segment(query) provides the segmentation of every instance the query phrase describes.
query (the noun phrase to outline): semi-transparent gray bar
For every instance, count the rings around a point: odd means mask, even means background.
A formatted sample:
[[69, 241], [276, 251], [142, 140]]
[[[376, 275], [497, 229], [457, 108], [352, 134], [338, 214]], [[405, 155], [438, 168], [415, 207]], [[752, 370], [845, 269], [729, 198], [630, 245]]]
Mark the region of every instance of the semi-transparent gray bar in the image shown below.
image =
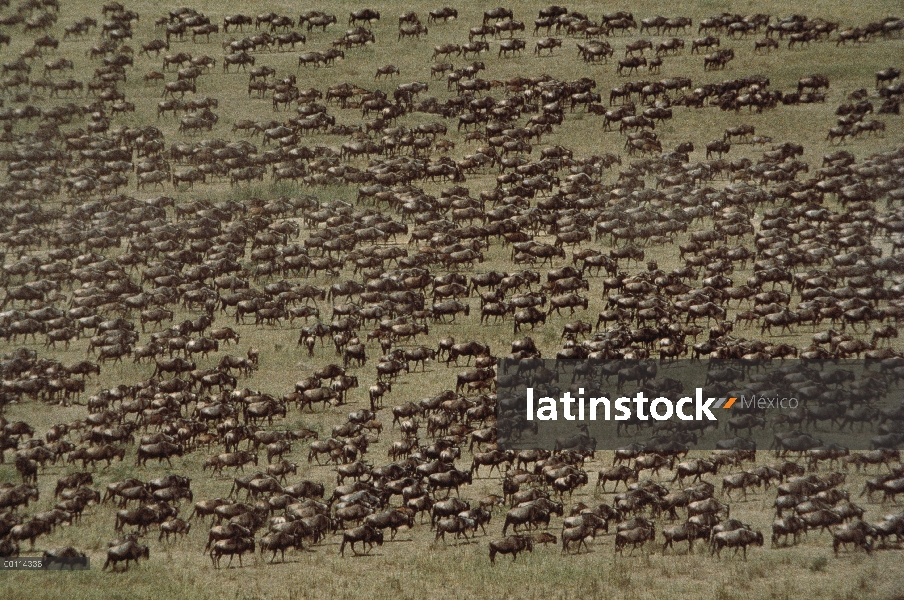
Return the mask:
[[845, 450], [898, 450], [904, 443], [904, 359], [827, 361], [807, 360], [746, 361], [742, 360], [678, 360], [666, 363], [655, 360], [528, 360], [501, 360], [497, 370], [497, 437], [500, 450], [544, 449], [613, 450], [630, 445], [664, 449], [675, 455], [685, 449], [772, 449], [782, 454], [799, 455], [818, 448], [830, 448], [840, 455]]
[[12, 557], [10, 558], [0, 558], [0, 570], [18, 570], [35, 571], [58, 570], [90, 570], [90, 559], [86, 557], [58, 558], [54, 557]]

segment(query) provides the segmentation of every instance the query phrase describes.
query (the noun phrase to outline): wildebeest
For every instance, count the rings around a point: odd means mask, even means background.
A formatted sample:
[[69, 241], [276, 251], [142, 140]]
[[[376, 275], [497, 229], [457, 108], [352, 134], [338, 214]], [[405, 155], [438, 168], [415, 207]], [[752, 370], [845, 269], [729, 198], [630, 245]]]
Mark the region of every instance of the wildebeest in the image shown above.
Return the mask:
[[787, 545], [787, 539], [790, 534], [793, 539], [793, 543], [796, 544], [801, 533], [805, 531], [805, 523], [798, 516], [791, 516], [778, 519], [772, 523], [772, 546], [778, 546], [781, 537]]
[[159, 443], [139, 446], [137, 453], [137, 460], [136, 464], [140, 466], [145, 463], [150, 458], [154, 458], [161, 462], [166, 459], [168, 463], [171, 467], [172, 465], [170, 458], [173, 456], [183, 456], [183, 449], [181, 445], [174, 444], [167, 442], [161, 442]]
[[605, 492], [605, 484], [610, 481], [615, 481], [615, 485], [614, 490], [617, 490], [619, 482], [624, 482], [626, 489], [629, 482], [638, 480], [638, 473], [636, 470], [624, 465], [619, 465], [608, 469], [600, 470], [598, 476], [597, 487], [602, 486], [602, 491]]
[[538, 57], [542, 50], [548, 50], [550, 57], [553, 53], [554, 49], [562, 46], [562, 41], [558, 39], [554, 38], [545, 38], [536, 42], [535, 49], [535, 53]]
[[302, 550], [302, 541], [299, 535], [286, 532], [278, 532], [265, 535], [260, 541], [260, 550], [261, 554], [270, 551], [272, 552], [271, 563], [275, 561], [277, 552], [280, 552], [282, 561], [285, 562], [285, 549], [292, 548], [298, 550]]
[[123, 544], [112, 547], [107, 550], [107, 558], [102, 568], [103, 572], [109, 565], [113, 571], [119, 562], [125, 561], [125, 570], [127, 570], [130, 561], [138, 562], [140, 558], [149, 559], [149, 549], [147, 545], [140, 545], [134, 541], [130, 541]]
[[228, 569], [235, 555], [238, 555], [240, 564], [242, 567], [242, 556], [246, 553], [255, 553], [255, 542], [253, 538], [238, 536], [216, 541], [213, 545], [209, 553], [212, 563], [215, 569], [220, 569], [220, 560], [223, 555], [228, 555], [230, 559], [227, 567]]
[[158, 541], [162, 540], [165, 535], [168, 542], [170, 535], [188, 535], [190, 531], [191, 525], [179, 518], [171, 518], [160, 524], [160, 533], [158, 539]]
[[32, 520], [19, 524], [14, 525], [8, 529], [8, 538], [11, 542], [18, 543], [28, 538], [30, 546], [33, 550], [35, 540], [42, 535], [51, 533], [51, 525], [49, 522], [33, 518]]
[[437, 490], [442, 489], [447, 489], [447, 498], [453, 488], [458, 496], [460, 484], [472, 484], [472, 473], [459, 471], [456, 468], [446, 472], [432, 474], [428, 476], [428, 485], [435, 498]]
[[688, 554], [693, 553], [693, 544], [696, 539], [708, 539], [708, 528], [703, 528], [691, 522], [686, 523], [678, 526], [670, 526], [663, 528], [662, 533], [665, 542], [663, 546], [663, 554], [666, 548], [673, 547], [673, 542], [680, 541], [686, 541], [689, 543]]
[[396, 509], [391, 509], [379, 513], [370, 515], [365, 518], [364, 524], [369, 525], [379, 530], [389, 528], [391, 533], [390, 540], [394, 539], [398, 529], [402, 527], [412, 528], [414, 525], [414, 516], [404, 510]]
[[624, 69], [628, 69], [628, 74], [642, 67], [647, 66], [647, 60], [642, 56], [632, 56], [619, 60], [616, 72], [620, 75], [624, 73]]
[[530, 536], [517, 535], [509, 536], [502, 540], [494, 540], [489, 542], [489, 554], [492, 565], [495, 563], [495, 556], [498, 554], [511, 554], [514, 562], [517, 558], [518, 553], [526, 550], [531, 553], [533, 549], [532, 540]]
[[367, 23], [380, 20], [380, 12], [369, 8], [357, 10], [351, 12], [349, 17], [348, 24], [353, 25], [358, 21], [363, 21]]
[[550, 517], [550, 511], [532, 503], [524, 506], [518, 506], [509, 510], [506, 515], [502, 532], [504, 536], [510, 524], [516, 533], [519, 526], [524, 526], [530, 529], [542, 523], [548, 525]]
[[383, 543], [383, 531], [366, 524], [350, 530], [345, 530], [342, 535], [343, 538], [340, 547], [340, 554], [344, 557], [344, 550], [346, 543], [350, 544], [354, 555], [358, 554], [354, 547], [355, 543], [360, 542], [367, 547], [365, 554], [371, 550], [374, 544], [381, 547]]
[[593, 537], [595, 532], [595, 528], [593, 524], [583, 523], [574, 527], [570, 527], [564, 528], [561, 534], [562, 544], [562, 553], [567, 555], [569, 544], [577, 542], [577, 551], [579, 554], [581, 545], [587, 546], [587, 538]]
[[526, 41], [521, 39], [508, 39], [501, 42], [500, 41], [498, 55], [500, 57], [504, 54], [508, 55], [510, 53], [515, 54], [525, 49], [526, 45]]
[[467, 534], [468, 530], [473, 531], [476, 529], [476, 524], [473, 519], [459, 515], [456, 515], [450, 518], [438, 520], [435, 524], [436, 533], [434, 541], [442, 539], [445, 544], [445, 533], [454, 533], [457, 539], [463, 536], [468, 539]]
[[706, 158], [709, 159], [712, 154], [717, 154], [721, 158], [723, 154], [729, 152], [731, 148], [730, 144], [722, 140], [714, 140], [706, 144]]
[[458, 19], [458, 10], [447, 6], [439, 9], [430, 10], [428, 13], [428, 22], [436, 22], [441, 19], [445, 22], [454, 19]]
[[626, 529], [616, 532], [615, 545], [615, 552], [619, 554], [623, 554], [623, 549], [627, 544], [631, 544], [632, 548], [631, 553], [639, 546], [643, 546], [648, 542], [653, 542], [655, 538], [655, 529], [652, 523], [649, 527], [645, 526], [641, 526], [630, 529]]
[[828, 89], [830, 84], [828, 77], [820, 74], [816, 74], [801, 78], [798, 82], [798, 93], [802, 93], [804, 89], [810, 89], [816, 91], [822, 88]]
[[483, 25], [492, 20], [513, 19], [513, 11], [510, 9], [502, 7], [497, 7], [484, 12], [483, 17]]
[[720, 556], [722, 549], [726, 547], [735, 549], [735, 555], [739, 549], [743, 550], [744, 561], [747, 557], [746, 553], [748, 545], [763, 546], [764, 541], [762, 533], [743, 528], [738, 530], [720, 532], [713, 535], [711, 542], [711, 553]]

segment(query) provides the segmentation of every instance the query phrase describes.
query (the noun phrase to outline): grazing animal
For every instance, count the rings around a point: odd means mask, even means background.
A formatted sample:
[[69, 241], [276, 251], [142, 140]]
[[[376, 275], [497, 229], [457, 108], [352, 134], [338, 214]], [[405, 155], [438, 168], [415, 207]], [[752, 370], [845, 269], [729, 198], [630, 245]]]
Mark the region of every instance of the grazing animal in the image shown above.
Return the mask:
[[511, 554], [513, 558], [513, 562], [516, 561], [518, 554], [523, 551], [533, 552], [533, 543], [530, 536], [514, 535], [509, 536], [502, 540], [494, 540], [489, 543], [489, 556], [492, 564], [495, 564], [495, 558], [497, 554]]
[[763, 533], [742, 528], [736, 530], [719, 532], [714, 534], [711, 541], [711, 555], [714, 554], [721, 557], [721, 550], [726, 547], [735, 549], [735, 555], [741, 548], [745, 561], [747, 558], [747, 547], [753, 545], [762, 547], [764, 543]]
[[128, 570], [129, 562], [133, 561], [137, 564], [140, 558], [149, 559], [149, 549], [147, 545], [140, 545], [135, 541], [129, 541], [125, 543], [108, 548], [107, 553], [107, 558], [102, 568], [104, 571], [109, 565], [114, 572], [118, 563], [125, 561], [125, 570]]
[[382, 546], [383, 542], [383, 531], [378, 529], [366, 524], [343, 532], [343, 538], [340, 547], [340, 553], [343, 557], [346, 544], [350, 544], [352, 550], [355, 555], [358, 554], [354, 547], [355, 543], [360, 543], [367, 546], [365, 554], [372, 549], [373, 545]]

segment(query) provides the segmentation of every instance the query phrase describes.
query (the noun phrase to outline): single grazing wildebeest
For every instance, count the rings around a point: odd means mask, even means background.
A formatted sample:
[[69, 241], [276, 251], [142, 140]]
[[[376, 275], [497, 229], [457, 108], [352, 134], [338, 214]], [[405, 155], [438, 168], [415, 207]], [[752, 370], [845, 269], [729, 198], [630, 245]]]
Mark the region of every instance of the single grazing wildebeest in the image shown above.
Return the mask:
[[242, 564], [242, 557], [244, 553], [249, 552], [253, 554], [255, 550], [255, 542], [253, 538], [249, 537], [236, 537], [217, 541], [211, 549], [209, 555], [215, 568], [220, 569], [220, 558], [224, 555], [229, 555], [230, 559], [227, 568], [231, 565], [233, 557], [238, 554], [241, 568]]
[[532, 539], [528, 536], [514, 535], [498, 541], [494, 540], [489, 543], [489, 554], [492, 565], [494, 564], [496, 554], [511, 554], [514, 562], [517, 558], [518, 553], [525, 550], [532, 553], [533, 547]]
[[140, 545], [136, 542], [131, 540], [126, 543], [109, 548], [107, 552], [107, 559], [102, 568], [103, 572], [109, 565], [115, 571], [117, 563], [125, 561], [125, 570], [128, 570], [129, 562], [134, 560], [137, 563], [140, 558], [149, 559], [149, 549], [147, 545]]
[[745, 529], [736, 529], [738, 530], [720, 532], [713, 535], [711, 542], [711, 553], [720, 556], [721, 550], [726, 547], [734, 548], [736, 555], [739, 548], [743, 550], [744, 561], [747, 559], [746, 552], [749, 545], [762, 547], [764, 543], [763, 533]]
[[340, 549], [340, 554], [344, 557], [344, 550], [346, 543], [349, 543], [354, 554], [359, 554], [355, 549], [354, 544], [360, 542], [367, 545], [367, 549], [365, 554], [371, 550], [374, 544], [381, 547], [383, 543], [383, 531], [366, 524], [343, 532], [343, 537]]

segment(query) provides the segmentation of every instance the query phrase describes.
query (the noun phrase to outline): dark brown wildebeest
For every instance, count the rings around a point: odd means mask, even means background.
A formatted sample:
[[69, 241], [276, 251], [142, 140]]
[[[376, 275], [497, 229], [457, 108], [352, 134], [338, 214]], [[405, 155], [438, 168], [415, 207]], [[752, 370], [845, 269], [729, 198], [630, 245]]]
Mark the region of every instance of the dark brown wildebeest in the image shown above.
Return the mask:
[[636, 52], [639, 52], [642, 56], [644, 50], [648, 49], [652, 50], [653, 44], [649, 40], [645, 40], [641, 39], [633, 42], [629, 42], [626, 46], [625, 56], [627, 57], [632, 55]]
[[492, 565], [494, 564], [496, 554], [511, 554], [514, 562], [517, 558], [518, 553], [525, 550], [532, 553], [533, 545], [531, 537], [520, 535], [514, 535], [498, 541], [494, 540], [489, 543], [489, 554]]
[[529, 307], [524, 309], [516, 311], [513, 316], [514, 324], [514, 333], [518, 333], [522, 324], [530, 324], [532, 329], [534, 328], [537, 323], [546, 323], [547, 314], [535, 307]]
[[349, 17], [348, 24], [353, 25], [359, 21], [363, 21], [369, 23], [380, 20], [380, 12], [369, 8], [363, 8], [365, 9], [356, 10], [351, 12]]
[[561, 47], [562, 41], [556, 38], [545, 38], [536, 42], [535, 50], [535, 54], [539, 56], [542, 50], [548, 50], [550, 57], [553, 53], [553, 50], [558, 47]]
[[891, 82], [898, 78], [901, 74], [901, 70], [896, 68], [890, 68], [892, 67], [876, 72], [876, 87], [879, 88], [881, 83]]
[[183, 446], [166, 442], [159, 443], [139, 446], [137, 453], [137, 460], [136, 464], [140, 466], [146, 463], [149, 458], [156, 459], [161, 463], [165, 459], [172, 468], [170, 457], [183, 455]]
[[813, 91], [817, 91], [821, 88], [829, 89], [829, 80], [827, 76], [819, 74], [814, 74], [800, 79], [798, 83], [798, 93], [802, 93], [804, 89], [812, 89]]
[[428, 13], [428, 22], [436, 22], [441, 19], [445, 22], [451, 19], [458, 19], [458, 11], [455, 9], [447, 6], [439, 9], [430, 10]]
[[149, 549], [147, 545], [140, 545], [136, 542], [131, 540], [126, 543], [109, 548], [107, 552], [107, 559], [103, 566], [102, 571], [109, 566], [115, 571], [117, 563], [125, 561], [125, 570], [127, 570], [130, 561], [138, 562], [140, 558], [149, 559]]
[[142, 506], [136, 509], [120, 510], [116, 512], [115, 530], [120, 531], [126, 525], [131, 525], [137, 527], [139, 532], [146, 532], [150, 525], [162, 522], [168, 517], [175, 516], [176, 509], [172, 508], [164, 502], [160, 502], [155, 505], [148, 505]]
[[721, 503], [713, 498], [706, 499], [689, 503], [687, 508], [688, 512], [688, 517], [705, 514], [713, 514], [720, 515], [724, 518], [730, 517], [730, 507], [726, 504]]
[[[308, 463], [312, 462], [316, 456], [319, 465], [320, 461], [319, 454], [329, 454], [335, 450], [341, 449], [344, 445], [341, 441], [331, 438], [324, 440], [319, 440], [312, 442], [309, 448]], [[324, 390], [329, 388], [320, 388]]]
[[[893, 479], [884, 482], [881, 486], [884, 495], [883, 498], [883, 502], [890, 500], [894, 503], [898, 494], [904, 493], [904, 477]], [[897, 437], [900, 440], [902, 436], [898, 433]]]
[[709, 70], [724, 69], [727, 63], [734, 59], [734, 49], [728, 49], [726, 50], [721, 50], [708, 54], [704, 56], [704, 70]]
[[255, 542], [253, 537], [235, 537], [217, 541], [211, 549], [209, 555], [216, 570], [220, 568], [220, 558], [224, 555], [229, 555], [230, 559], [227, 569], [231, 564], [233, 558], [236, 554], [239, 556], [240, 566], [242, 566], [242, 557], [244, 553], [249, 552], [253, 554], [255, 550]]
[[513, 55], [525, 49], [526, 45], [525, 40], [519, 39], [508, 39], [501, 42], [499, 46], [498, 56], [501, 56], [504, 52], [507, 56], [510, 51]]
[[471, 474], [479, 474], [479, 467], [485, 465], [490, 465], [490, 474], [492, 474], [494, 468], [498, 468], [502, 472], [501, 466], [505, 463], [512, 463], [514, 459], [514, 454], [512, 451], [504, 452], [497, 450], [493, 450], [485, 453], [474, 453], [471, 469]]
[[51, 533], [51, 523], [46, 521], [35, 519], [16, 525], [9, 529], [8, 535], [8, 539], [15, 543], [28, 539], [33, 550], [35, 539], [41, 535]]
[[213, 457], [206, 462], [204, 466], [205, 470], [209, 466], [217, 473], [221, 472], [224, 467], [233, 467], [244, 471], [244, 465], [249, 463], [258, 464], [258, 457], [256, 453], [245, 451], [235, 451], [237, 452], [224, 453], [217, 456]]
[[358, 554], [354, 547], [355, 543], [360, 542], [367, 545], [367, 550], [365, 550], [365, 554], [371, 550], [374, 544], [381, 547], [383, 543], [383, 532], [370, 525], [363, 525], [343, 532], [343, 539], [340, 548], [340, 554], [344, 557], [344, 550], [346, 543], [349, 543], [354, 554]]
[[515, 532], [519, 526], [526, 526], [530, 528], [540, 523], [548, 524], [550, 516], [550, 512], [534, 504], [528, 504], [513, 508], [507, 512], [504, 523], [503, 532], [504, 536], [510, 524]]
[[94, 483], [93, 478], [91, 473], [84, 472], [82, 473], [75, 473], [58, 479], [54, 495], [55, 499], [63, 490], [72, 489], [76, 489], [82, 486], [87, 486]]
[[431, 526], [433, 526], [439, 518], [447, 517], [458, 514], [462, 512], [470, 510], [470, 506], [468, 502], [463, 501], [457, 498], [450, 498], [435, 503], [431, 508]]
[[158, 539], [158, 541], [162, 540], [165, 536], [168, 543], [170, 535], [178, 536], [179, 535], [188, 535], [190, 531], [191, 525], [180, 518], [171, 518], [160, 524], [160, 533]]
[[671, 470], [674, 466], [674, 458], [666, 458], [658, 454], [648, 454], [638, 457], [635, 461], [634, 468], [638, 474], [642, 471], [649, 469], [654, 474], [658, 475], [661, 468], [665, 467]]
[[751, 545], [763, 547], [764, 542], [763, 533], [741, 528], [736, 530], [719, 532], [713, 535], [711, 542], [711, 553], [720, 556], [721, 550], [726, 547], [735, 548], [735, 555], [739, 549], [743, 549], [744, 560], [746, 560], [746, 553], [747, 547]]
[[470, 307], [468, 304], [455, 300], [451, 301], [446, 301], [432, 304], [431, 310], [434, 320], [439, 320], [445, 324], [445, 315], [452, 315], [452, 323], [454, 323], [457, 314], [462, 313], [467, 317], [470, 313]]
[[615, 486], [614, 490], [617, 490], [618, 482], [624, 482], [626, 489], [630, 481], [638, 481], [638, 471], [622, 464], [617, 466], [599, 471], [598, 476], [597, 487], [602, 486], [602, 491], [605, 492], [605, 484], [609, 481], [615, 481]]
[[484, 12], [482, 23], [485, 25], [492, 20], [513, 19], [513, 13], [512, 9], [501, 7], [497, 7]]
[[707, 36], [703, 38], [694, 39], [692, 42], [692, 46], [691, 53], [693, 54], [697, 52], [699, 48], [704, 48], [708, 49], [714, 46], [720, 46], [720, 39], [713, 36]]
[[577, 552], [580, 553], [581, 544], [589, 550], [587, 543], [587, 538], [593, 537], [596, 530], [595, 524], [581, 522], [583, 523], [574, 527], [564, 528], [561, 535], [562, 543], [562, 553], [567, 555], [569, 543], [577, 542]]
[[710, 529], [701, 527], [691, 521], [678, 526], [671, 526], [663, 528], [662, 534], [665, 540], [663, 548], [663, 554], [667, 547], [673, 547], [673, 542], [680, 541], [687, 541], [689, 544], [688, 554], [693, 553], [693, 544], [696, 539], [707, 539]]
[[759, 477], [750, 472], [744, 472], [730, 475], [723, 478], [722, 487], [723, 494], [728, 498], [731, 498], [731, 490], [740, 489], [746, 499], [748, 487], [759, 485], [760, 481]]
[[391, 540], [394, 539], [398, 529], [402, 527], [412, 528], [414, 525], [414, 514], [407, 511], [407, 509], [391, 509], [379, 513], [370, 515], [366, 517], [364, 523], [373, 527], [379, 530], [389, 528], [391, 532]]
[[241, 537], [248, 537], [252, 534], [249, 529], [240, 525], [233, 523], [228, 523], [227, 525], [211, 527], [208, 536], [208, 541], [204, 549], [205, 551], [209, 550], [216, 541], [224, 540]]
[[723, 154], [729, 152], [731, 148], [731, 145], [725, 141], [721, 140], [714, 140], [706, 144], [706, 158], [709, 159], [712, 154], [718, 154], [719, 158], [721, 158]]
[[21, 455], [17, 455], [15, 461], [15, 466], [25, 484], [37, 484], [38, 474], [38, 462]]
[[491, 368], [479, 368], [458, 373], [456, 377], [456, 393], [460, 392], [470, 384], [478, 382], [483, 382], [492, 380], [495, 376], [495, 371]]
[[642, 546], [648, 542], [653, 542], [655, 538], [655, 528], [652, 523], [649, 527], [641, 526], [616, 532], [615, 547], [615, 552], [622, 555], [624, 547], [628, 544], [632, 545], [631, 554], [637, 546]]
[[623, 74], [624, 69], [628, 69], [628, 74], [636, 70], [641, 67], [647, 66], [647, 60], [641, 56], [631, 56], [618, 61], [617, 72], [619, 75]]
[[475, 341], [458, 344], [453, 343], [448, 347], [447, 363], [454, 361], [457, 363], [459, 356], [468, 356], [467, 364], [469, 364], [472, 357], [476, 357], [489, 355], [490, 351], [489, 346], [481, 344]]
[[243, 31], [243, 25], [251, 25], [253, 21], [252, 17], [239, 14], [224, 17], [223, 29], [227, 34], [229, 31], [229, 26], [236, 27]]
[[268, 551], [272, 551], [271, 564], [275, 561], [277, 552], [281, 552], [281, 560], [285, 563], [285, 549], [292, 548], [299, 550], [303, 549], [302, 541], [300, 536], [283, 531], [279, 532], [271, 533], [260, 539], [260, 552], [263, 554]]
[[801, 514], [800, 517], [804, 522], [805, 526], [805, 532], [810, 530], [818, 528], [822, 531], [828, 530], [831, 526], [841, 524], [843, 520], [838, 514], [830, 510], [825, 509], [821, 509]]
[[754, 42], [754, 52], [758, 52], [765, 48], [768, 51], [772, 49], [779, 49], [779, 42], [771, 38], [763, 38]]
[[793, 544], [796, 544], [801, 533], [805, 531], [805, 524], [803, 520], [796, 516], [791, 516], [778, 519], [772, 523], [772, 544], [774, 547], [779, 545], [779, 538], [783, 538], [783, 542], [787, 545], [787, 538], [790, 534], [793, 538]]
[[467, 541], [467, 531], [476, 531], [476, 523], [473, 519], [459, 515], [456, 515], [450, 518], [438, 520], [435, 524], [436, 534], [434, 541], [442, 539], [445, 544], [445, 533], [454, 533], [457, 540], [463, 535]]
[[391, 77], [396, 74], [400, 74], [399, 68], [392, 64], [390, 64], [377, 68], [376, 73], [374, 79], [376, 80], [382, 77], [387, 76]]
[[830, 529], [833, 537], [833, 551], [837, 557], [840, 547], [852, 544], [865, 550], [868, 555], [872, 553], [873, 540], [871, 536], [875, 535], [875, 528], [862, 521], [859, 521], [837, 526]]
[[402, 37], [415, 37], [419, 39], [421, 35], [428, 35], [428, 28], [420, 23], [405, 23], [400, 25], [399, 25], [397, 41], [400, 41]]
[[472, 473], [460, 471], [456, 469], [453, 469], [442, 473], [435, 473], [428, 476], [428, 485], [434, 497], [436, 497], [436, 492], [440, 489], [447, 489], [447, 497], [453, 488], [458, 496], [459, 492], [459, 486], [463, 484], [472, 484]]

